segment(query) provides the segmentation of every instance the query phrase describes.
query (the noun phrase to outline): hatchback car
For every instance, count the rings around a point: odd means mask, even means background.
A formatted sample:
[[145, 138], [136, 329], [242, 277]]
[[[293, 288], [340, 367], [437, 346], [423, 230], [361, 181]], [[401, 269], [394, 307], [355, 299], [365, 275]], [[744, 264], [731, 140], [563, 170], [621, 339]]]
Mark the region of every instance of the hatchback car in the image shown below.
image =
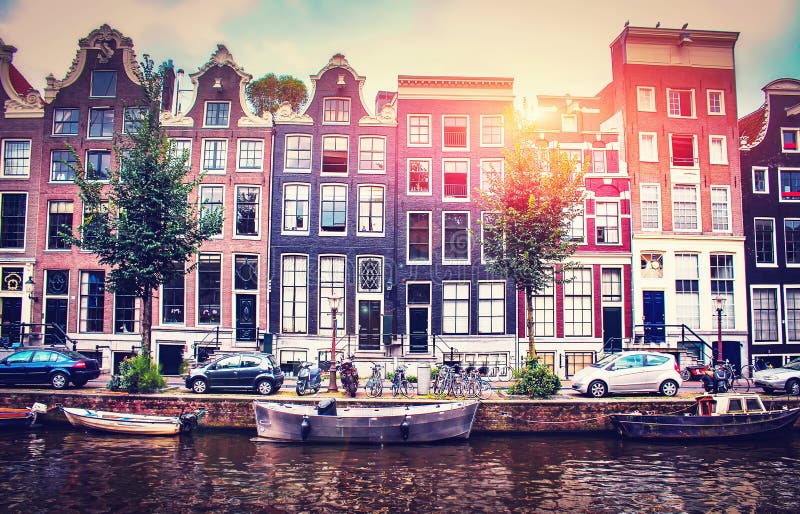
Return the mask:
[[794, 359], [781, 367], [762, 370], [755, 373], [754, 378], [755, 385], [762, 388], [766, 393], [771, 393], [777, 390], [782, 390], [791, 395], [800, 395], [800, 359]]
[[682, 383], [680, 372], [673, 355], [663, 353], [640, 351], [628, 351], [618, 353], [608, 354], [595, 363], [579, 371], [571, 377], [573, 389], [596, 398], [603, 397], [609, 393], [648, 392], [657, 392], [667, 396], [675, 396]]
[[263, 395], [269, 395], [279, 390], [283, 383], [284, 377], [283, 373], [275, 361], [272, 355], [261, 353], [241, 353], [233, 355], [222, 356], [202, 366], [190, 370], [185, 382], [187, 388], [198, 394], [204, 393], [211, 389], [226, 390], [248, 390], [257, 392]]
[[97, 360], [89, 358], [79, 353], [64, 349], [44, 348], [40, 349], [23, 349], [0, 360], [0, 384], [49, 384], [56, 389], [65, 389], [71, 381], [77, 388], [85, 385], [89, 380], [97, 378], [100, 374], [99, 364]]

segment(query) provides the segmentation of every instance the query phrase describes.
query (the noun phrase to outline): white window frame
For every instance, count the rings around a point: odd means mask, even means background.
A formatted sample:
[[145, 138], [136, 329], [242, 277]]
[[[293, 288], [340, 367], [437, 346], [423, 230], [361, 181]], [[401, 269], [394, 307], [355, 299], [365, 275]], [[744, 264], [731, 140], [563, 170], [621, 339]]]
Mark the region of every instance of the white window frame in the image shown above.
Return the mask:
[[[751, 341], [754, 346], [757, 345], [782, 343], [783, 329], [782, 317], [783, 311], [783, 307], [782, 302], [785, 298], [780, 293], [780, 287], [776, 285], [750, 284], [750, 298], [751, 334]], [[774, 291], [775, 307], [775, 333], [777, 338], [774, 340], [756, 340], [756, 318], [755, 314], [756, 310], [755, 299], [754, 294], [755, 290], [769, 290]]]
[[[753, 166], [751, 172], [752, 170], [752, 190], [753, 194], [769, 194], [769, 168], [764, 166]], [[764, 171], [764, 190], [756, 190], [756, 179], [755, 181], [757, 171]]]
[[[442, 334], [455, 335], [470, 335], [471, 315], [472, 283], [468, 280], [447, 280], [442, 282], [442, 298], [441, 302], [442, 322]], [[448, 333], [445, 329], [445, 305], [446, 301], [456, 302], [456, 305], [462, 305], [465, 299], [458, 296], [445, 298], [445, 292], [449, 286], [455, 286], [457, 292], [466, 284], [467, 293], [466, 304], [467, 308], [466, 317], [467, 326], [465, 331], [461, 331], [455, 330]], [[456, 309], [452, 316], [455, 320], [462, 319], [466, 316], [461, 316]], [[455, 323], [456, 327], [457, 328], [458, 323]]]
[[569, 133], [578, 133], [578, 122], [577, 115], [573, 114], [561, 114], [561, 131]]
[[[506, 282], [495, 280], [479, 280], [477, 294], [477, 325], [476, 330], [478, 334], [491, 334], [498, 335], [505, 334], [506, 330], [506, 296], [505, 292], [506, 288]], [[489, 286], [490, 295], [494, 288], [499, 285], [503, 295], [499, 299], [492, 296], [488, 297], [481, 297], [481, 288], [485, 285]], [[481, 318], [488, 318], [492, 327], [499, 321], [501, 327], [500, 331], [491, 330], [485, 331], [481, 331]], [[499, 315], [495, 313], [493, 303], [499, 301], [503, 303]], [[489, 311], [488, 315], [481, 315], [487, 307]]]
[[[264, 166], [264, 156], [265, 142], [263, 139], [253, 138], [238, 138], [237, 141], [236, 168], [237, 172], [250, 173], [259, 173], [263, 172]], [[243, 142], [255, 142], [261, 144], [261, 159], [255, 167], [242, 168], [240, 165], [241, 161], [242, 145]]]
[[641, 206], [643, 203], [642, 199], [644, 196], [643, 192], [645, 188], [655, 187], [656, 193], [657, 217], [657, 227], [645, 227], [643, 216], [640, 222], [642, 231], [655, 232], [660, 232], [662, 229], [662, 217], [661, 187], [660, 183], [640, 183], [640, 214], [642, 211]]
[[[700, 161], [698, 150], [698, 139], [697, 134], [675, 133], [668, 133], [669, 166], [673, 168], [686, 169], [698, 169]], [[691, 165], [678, 165], [674, 164], [673, 146], [672, 142], [675, 135], [680, 136], [690, 135], [692, 137], [693, 161]]]
[[[673, 231], [678, 232], [701, 232], [702, 228], [701, 205], [700, 190], [697, 184], [672, 184], [671, 198], [672, 202], [672, 221]], [[686, 188], [694, 188], [696, 197], [696, 206], [695, 210], [697, 225], [695, 229], [687, 228], [676, 228], [676, 209], [675, 192], [677, 187]]]
[[[714, 164], [727, 165], [728, 163], [727, 140], [726, 136], [722, 135], [709, 135], [709, 160], [710, 164]], [[715, 159], [714, 150], [714, 141], [721, 141], [721, 152], [720, 159]]]
[[[443, 265], [468, 265], [471, 263], [472, 255], [472, 238], [470, 230], [471, 228], [471, 211], [443, 211], [441, 214], [441, 257]], [[466, 225], [464, 229], [467, 237], [467, 257], [464, 259], [457, 259], [447, 258], [445, 254], [446, 240], [446, 232], [445, 219], [448, 214], [466, 214]]]
[[782, 177], [781, 175], [783, 171], [791, 172], [800, 174], [800, 167], [796, 168], [790, 167], [778, 167], [777, 169], [778, 191], [779, 202], [784, 203], [795, 203], [800, 202], [800, 196], [792, 198], [783, 198], [783, 190]]
[[[231, 102], [222, 100], [208, 100], [204, 102], [203, 119], [203, 128], [229, 128], [232, 114], [231, 109]], [[208, 125], [206, 122], [207, 118], [208, 104], [228, 104], [228, 110], [227, 123], [224, 125]]]
[[[27, 237], [29, 205], [27, 200], [31, 197], [27, 191], [0, 191], [0, 209], [2, 209], [6, 194], [22, 194], [25, 198], [25, 215], [24, 226], [22, 235], [23, 241], [21, 247], [0, 247], [0, 251], [10, 253], [25, 252], [27, 245]], [[47, 245], [49, 232], [49, 203], [47, 203], [48, 207], [48, 226], [45, 233], [45, 246]], [[0, 218], [0, 223], [3, 221]]]
[[[349, 188], [346, 183], [330, 182], [321, 183], [319, 187], [319, 203], [318, 207], [319, 211], [318, 231], [318, 235], [322, 237], [340, 237], [347, 236], [348, 232], [349, 218]], [[340, 232], [336, 231], [327, 231], [323, 229], [322, 221], [323, 217], [323, 190], [327, 188], [331, 188], [335, 190], [344, 189], [345, 193], [344, 201], [345, 203], [344, 215], [345, 213], [344, 226], [344, 230]]]
[[[96, 107], [91, 107], [89, 110], [86, 128], [86, 138], [89, 140], [101, 140], [112, 140], [114, 136], [114, 126], [116, 123], [116, 115], [114, 107], [104, 106], [98, 106]], [[112, 117], [113, 119], [111, 125], [112, 129], [111, 131], [111, 135], [107, 136], [91, 136], [92, 120], [92, 113], [96, 111], [108, 111], [112, 113]]]
[[[667, 88], [666, 101], [666, 113], [669, 118], [675, 118], [692, 119], [697, 117], [696, 108], [696, 96], [694, 88], [687, 89], [679, 88]], [[676, 92], [689, 92], [691, 96], [691, 113], [689, 116], [685, 116], [677, 114], [672, 114], [670, 110], [670, 95], [673, 91]]]
[[[341, 177], [349, 176], [350, 166], [350, 137], [346, 134], [325, 134], [320, 137], [321, 142], [320, 161], [320, 176]], [[342, 140], [346, 141], [346, 148], [345, 153], [347, 159], [344, 172], [338, 172], [324, 171], [324, 165], [325, 141], [328, 140]]]
[[[753, 255], [756, 268], [757, 267], [773, 268], [777, 266], [777, 255], [778, 251], [776, 243], [777, 229], [776, 219], [768, 217], [754, 217], [753, 220]], [[758, 242], [756, 239], [756, 222], [760, 220], [763, 221], [770, 221], [772, 226], [772, 260], [768, 262], [758, 262], [758, 257], [757, 246]]]
[[[788, 310], [789, 303], [788, 300], [789, 291], [797, 291], [800, 295], [800, 288], [794, 287], [784, 286], [782, 301], [783, 299], [783, 307], [779, 312], [779, 316], [782, 316], [783, 322], [781, 325], [785, 327], [785, 337], [787, 343], [795, 343], [800, 342], [800, 336], [796, 339], [790, 339], [790, 325], [792, 321], [789, 315]], [[800, 326], [796, 328], [799, 335], [800, 333]], [[800, 318], [795, 322], [800, 324]], [[778, 333], [783, 336], [783, 330]]]
[[[596, 198], [594, 204], [595, 232], [594, 237], [596, 246], [618, 246], [622, 245], [623, 237], [622, 239], [621, 212], [620, 200], [612, 198]], [[598, 204], [612, 204], [616, 205], [616, 220], [617, 242], [600, 242], [598, 237], [598, 230], [600, 227], [598, 224]]]
[[[281, 333], [294, 334], [309, 334], [309, 320], [310, 296], [309, 292], [310, 282], [310, 260], [308, 254], [290, 253], [285, 253], [280, 255], [280, 288], [279, 292], [280, 304], [280, 315], [279, 328]], [[286, 332], [284, 325], [284, 308], [285, 302], [283, 293], [284, 289], [285, 270], [284, 265], [287, 257], [291, 257], [295, 260], [298, 258], [305, 258], [306, 265], [305, 274], [305, 289], [305, 315], [303, 319], [305, 320], [305, 329], [300, 331]], [[295, 289], [296, 285], [291, 287]]]
[[[432, 147], [432, 115], [428, 114], [407, 114], [407, 147]], [[427, 142], [412, 142], [411, 123], [412, 118], [427, 118], [428, 135]]]
[[[234, 200], [233, 239], [242, 239], [257, 240], [261, 239], [261, 226], [263, 195], [262, 187], [260, 185], [252, 184], [236, 184], [234, 187]], [[238, 213], [239, 197], [238, 192], [241, 187], [248, 188], [256, 188], [258, 191], [258, 200], [256, 204], [255, 225], [256, 235], [238, 234], [236, 226], [238, 221]]]
[[[659, 162], [658, 153], [658, 136], [656, 132], [639, 132], [639, 162]], [[652, 148], [648, 145], [643, 144], [644, 136], [652, 136], [653, 140]], [[647, 154], [643, 151], [644, 147], [648, 149]]]
[[[731, 194], [730, 190], [730, 186], [724, 185], [712, 185], [710, 187], [711, 222], [712, 228], [712, 232], [724, 233], [728, 233], [732, 232]], [[726, 197], [726, 219], [727, 229], [719, 229], [715, 228], [714, 211], [714, 190], [721, 190], [725, 191]]]
[[[637, 86], [637, 110], [641, 112], [656, 112], [655, 90], [655, 86]], [[650, 91], [650, 97], [647, 99], [643, 98], [643, 92]]]
[[[119, 73], [115, 70], [109, 70], [104, 69], [100, 70], [92, 70], [91, 75], [90, 81], [89, 96], [91, 98], [116, 98], [116, 94], [118, 85]], [[92, 95], [94, 78], [96, 72], [107, 73], [115, 73], [115, 79], [114, 94], [106, 96], [104, 95]]]
[[[725, 109], [725, 99], [724, 90], [709, 89], [706, 90], [707, 96], [707, 114], [714, 116], [722, 116], [726, 114]], [[718, 93], [720, 98], [720, 111], [716, 112], [712, 111], [712, 106], [711, 97], [712, 93]]]
[[485, 246], [483, 243], [485, 239], [485, 233], [486, 215], [497, 215], [500, 213], [494, 212], [486, 212], [482, 211], [480, 215], [481, 217], [480, 229], [481, 245], [480, 243], [481, 253], [481, 263], [485, 263], [492, 262], [494, 259], [487, 258], [485, 254]]
[[[441, 172], [442, 194], [442, 202], [467, 203], [471, 201], [471, 172], [470, 159], [460, 158], [447, 158], [441, 160]], [[450, 162], [461, 163], [466, 163], [466, 198], [449, 197], [446, 195], [445, 170], [445, 164]]]
[[[73, 183], [75, 171], [71, 169], [72, 177], [65, 180], [56, 180], [54, 177], [54, 166], [56, 162], [63, 162], [61, 161], [55, 161], [54, 156], [54, 152], [59, 152], [70, 153], [70, 150], [57, 148], [51, 150], [50, 155], [49, 183], [56, 184], [69, 184]], [[74, 164], [77, 165], [77, 158]]]
[[[387, 219], [386, 204], [386, 186], [379, 184], [358, 184], [358, 193], [356, 219], [356, 235], [360, 237], [384, 237], [385, 235]], [[358, 224], [361, 217], [362, 189], [365, 188], [377, 188], [381, 190], [382, 194], [382, 200], [381, 204], [382, 212], [382, 229], [380, 232], [374, 231], [362, 231], [360, 226]]]
[[[281, 199], [282, 199], [281, 208], [281, 235], [296, 236], [308, 236], [310, 233], [310, 208], [312, 199], [311, 196], [311, 184], [307, 183], [288, 182], [283, 184]], [[305, 222], [305, 229], [287, 229], [285, 221], [287, 215], [286, 208], [287, 195], [286, 191], [289, 186], [296, 187], [298, 191], [302, 188], [307, 191], [306, 203]], [[297, 197], [292, 200], [297, 203]], [[296, 214], [294, 217], [297, 218]]]
[[[226, 207], [226, 188], [224, 184], [212, 183], [199, 184], [197, 200], [198, 204], [198, 220], [201, 215], [203, 206], [202, 204], [203, 198], [202, 191], [205, 187], [207, 189], [216, 188], [221, 188], [222, 192], [222, 203], [221, 207], [223, 215], [224, 215]], [[214, 234], [209, 237], [212, 239], [222, 239], [225, 233], [224, 229], [225, 225], [224, 219], [220, 227], [220, 231], [218, 234]]]
[[[573, 218], [568, 221], [569, 225], [566, 235], [567, 239], [579, 245], [584, 245], [588, 244], [587, 229], [586, 199], [582, 203], [581, 212]], [[580, 222], [582, 237], [579, 239], [574, 238], [572, 229], [575, 225], [575, 220], [580, 218]]]
[[[432, 162], [432, 158], [406, 158], [406, 194], [409, 196], [432, 196], [432, 181], [433, 177]], [[410, 165], [412, 161], [426, 162], [428, 169], [428, 188], [427, 192], [412, 191], [410, 187], [410, 182], [411, 174]]]
[[[332, 96], [330, 97], [324, 97], [322, 103], [322, 111], [321, 116], [323, 125], [350, 125], [352, 118], [352, 105], [351, 98], [345, 97]], [[326, 103], [333, 100], [340, 101], [345, 101], [347, 108], [346, 112], [347, 114], [347, 121], [329, 121], [325, 120], [326, 107]]]
[[[433, 249], [432, 243], [433, 223], [433, 215], [432, 211], [407, 211], [406, 216], [406, 237], [405, 260], [407, 265], [429, 265], [432, 263]], [[410, 251], [410, 216], [413, 214], [426, 214], [428, 219], [428, 240], [427, 244], [428, 248], [428, 259], [424, 260], [410, 260]]]
[[[87, 180], [91, 180], [93, 182], [109, 183], [111, 175], [111, 168], [114, 164], [114, 153], [112, 149], [106, 148], [87, 148], [84, 153], [84, 169], [87, 173]], [[109, 155], [109, 169], [108, 173], [109, 177], [106, 179], [98, 179], [96, 178], [88, 179], [88, 175], [89, 155], [90, 152], [107, 152]]]
[[[387, 139], [385, 136], [375, 135], [363, 135], [359, 137], [358, 160], [358, 174], [372, 174], [385, 175], [387, 166]], [[368, 139], [383, 140], [383, 166], [381, 170], [366, 169], [362, 169], [361, 164], [362, 160], [361, 157], [363, 141]], [[374, 151], [370, 150], [368, 151], [372, 152]], [[370, 162], [376, 162], [375, 160]]]
[[[574, 269], [565, 274], [568, 280], [564, 285], [562, 313], [564, 328], [564, 337], [581, 338], [591, 338], [595, 332], [595, 317], [594, 306], [596, 305], [594, 299], [595, 295], [593, 266], [589, 265]], [[574, 290], [575, 285], [588, 283], [589, 295], [588, 294], [589, 301], [588, 308], [583, 308], [583, 304], [580, 309], [573, 309], [567, 310], [567, 300], [574, 297], [579, 298], [584, 298], [588, 295], [567, 293]], [[572, 312], [580, 312], [588, 315], [590, 319], [588, 333], [577, 334], [566, 330], [569, 325], [573, 331], [576, 325], [581, 325], [581, 329], [586, 324], [585, 319], [579, 322], [574, 320], [568, 321], [567, 315]], [[588, 281], [586, 282], [575, 280], [575, 274], [579, 272], [582, 274], [588, 272]]]
[[[446, 114], [441, 116], [441, 142], [442, 140], [441, 149], [445, 152], [470, 152], [471, 135], [470, 116], [467, 114]], [[466, 119], [466, 147], [447, 147], [445, 141], [445, 119], [449, 118], [461, 118]]]
[[[701, 314], [700, 303], [700, 278], [699, 269], [700, 255], [693, 252], [679, 252], [674, 255], [675, 282], [679, 280], [684, 281], [693, 281], [697, 283], [697, 291], [692, 293], [693, 303], [692, 307], [693, 313], [691, 322], [686, 318], [681, 315], [690, 307], [687, 302], [683, 302], [681, 297], [684, 295], [688, 296], [691, 294], [677, 291], [677, 283], [675, 283], [676, 307], [679, 312], [676, 313], [676, 322], [685, 324], [696, 331], [700, 328], [700, 318]], [[680, 265], [686, 261], [691, 262], [693, 266], [684, 268]]]
[[129, 129], [129, 125], [132, 123], [136, 123], [129, 120], [130, 114], [136, 112], [140, 113], [141, 117], [138, 121], [140, 124], [146, 115], [147, 117], [148, 112], [146, 108], [134, 107], [127, 107], [123, 109], [123, 134], [130, 134]]
[[[796, 127], [780, 127], [780, 140], [779, 142], [782, 153], [800, 153], [800, 128]], [[785, 132], [795, 132], [795, 140], [797, 144], [797, 149], [793, 150], [789, 149], [790, 150], [784, 149], [783, 134]]]
[[[200, 160], [200, 169], [210, 175], [222, 175], [226, 174], [228, 165], [228, 157], [229, 147], [227, 138], [203, 138], [202, 142]], [[223, 169], [209, 169], [205, 168], [206, 144], [212, 141], [225, 141], [224, 150]]]
[[[79, 136], [79, 131], [81, 111], [80, 108], [62, 107], [64, 108], [55, 108], [53, 111], [53, 121], [52, 125], [51, 136], [56, 137], [64, 137]], [[75, 132], [67, 133], [55, 133], [56, 113], [59, 111], [76, 111], [78, 114], [78, 118], [76, 130]]]
[[[32, 161], [32, 140], [24, 138], [10, 138], [2, 140], [2, 153], [0, 153], [0, 177], [7, 179], [25, 179], [30, 178]], [[5, 162], [6, 147], [8, 143], [27, 143], [27, 172], [23, 174], [6, 175]]]
[[[284, 169], [284, 173], [311, 173], [313, 160], [313, 135], [301, 133], [292, 133], [284, 135], [284, 157], [283, 161]], [[288, 142], [290, 138], [307, 139], [309, 143], [308, 155], [309, 153], [308, 162], [308, 168], [290, 168], [288, 165], [288, 152], [290, 151], [288, 147]], [[290, 150], [296, 152], [297, 152], [306, 150]]]
[[[504, 147], [504, 116], [497, 114], [495, 115], [480, 115], [480, 147]], [[485, 120], [490, 119], [500, 119], [500, 143], [488, 143], [484, 142], [484, 132]]]
[[178, 142], [182, 145], [188, 144], [188, 148], [184, 149], [188, 152], [185, 168], [187, 170], [191, 170], [192, 164], [192, 160], [193, 142], [191, 138], [170, 138], [170, 151], [172, 154], [173, 158], [177, 159], [181, 157], [177, 155], [177, 147], [173, 145]]
[[789, 221], [793, 222], [795, 221], [800, 223], [800, 218], [796, 217], [787, 217], [783, 219], [783, 229], [784, 251], [784, 262], [787, 268], [800, 268], [800, 262], [789, 262], [788, 257], [788, 249], [786, 233], [786, 222]]
[[[331, 292], [342, 299], [342, 304], [337, 312], [336, 323], [336, 330], [337, 334], [346, 332], [347, 325], [346, 324], [347, 302], [348, 298], [347, 293], [348, 278], [347, 274], [348, 264], [346, 254], [333, 254], [323, 253], [318, 256], [317, 263], [317, 291], [318, 307], [317, 311], [318, 315], [317, 324], [319, 331], [326, 330], [330, 334], [333, 330], [333, 318], [328, 299]], [[322, 263], [323, 259], [329, 259], [333, 262], [341, 262], [342, 266], [340, 271], [342, 276], [341, 288], [323, 287], [322, 275], [323, 271]], [[332, 269], [332, 273], [338, 271]], [[328, 284], [327, 280], [324, 284]]]
[[505, 159], [501, 157], [499, 158], [492, 158], [480, 159], [480, 188], [486, 192], [489, 184], [485, 183], [485, 165], [489, 163], [499, 163], [500, 166], [499, 175], [501, 181], [503, 180], [505, 167]]

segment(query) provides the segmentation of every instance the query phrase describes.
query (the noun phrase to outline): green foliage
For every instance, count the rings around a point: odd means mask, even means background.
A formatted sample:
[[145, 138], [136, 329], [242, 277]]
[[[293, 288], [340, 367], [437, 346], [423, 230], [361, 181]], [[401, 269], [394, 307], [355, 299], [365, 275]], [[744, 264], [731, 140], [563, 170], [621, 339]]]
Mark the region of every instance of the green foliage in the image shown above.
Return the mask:
[[187, 359], [183, 359], [179, 367], [179, 375], [184, 375], [188, 373], [190, 365], [189, 361]]
[[414, 384], [418, 382], [418, 380], [416, 376], [414, 375], [408, 375], [406, 378], [408, 382]]
[[131, 393], [146, 393], [155, 392], [166, 387], [166, 382], [161, 374], [161, 367], [154, 362], [148, 355], [140, 354], [131, 358], [125, 359], [120, 365], [120, 374], [112, 376], [107, 388], [114, 391], [123, 391]]
[[245, 91], [248, 99], [259, 117], [266, 111], [274, 113], [283, 102], [288, 102], [294, 111], [298, 110], [307, 100], [308, 96], [305, 84], [300, 80], [289, 75], [276, 76], [273, 72], [268, 74], [248, 84]]
[[530, 360], [527, 366], [518, 370], [514, 370], [513, 377], [514, 382], [508, 390], [510, 394], [525, 395], [530, 397], [543, 398], [548, 398], [558, 392], [561, 386], [561, 382], [558, 376], [553, 373], [548, 367], [539, 365], [536, 360]]
[[431, 381], [435, 381], [438, 378], [439, 374], [439, 368], [435, 366], [431, 367]]

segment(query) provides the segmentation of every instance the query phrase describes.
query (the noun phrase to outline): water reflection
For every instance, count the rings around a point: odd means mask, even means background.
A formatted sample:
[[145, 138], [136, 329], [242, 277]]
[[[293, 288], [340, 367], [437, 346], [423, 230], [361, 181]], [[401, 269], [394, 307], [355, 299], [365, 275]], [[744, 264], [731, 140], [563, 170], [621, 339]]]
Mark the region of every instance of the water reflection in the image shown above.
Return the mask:
[[800, 510], [800, 433], [785, 439], [713, 445], [650, 444], [595, 437], [476, 437], [467, 442], [409, 447], [300, 446], [259, 442], [249, 432], [213, 433], [199, 432], [190, 437], [144, 439], [51, 429], [0, 435], [0, 507], [9, 512], [398, 512], [415, 511], [527, 512], [536, 511], [581, 512], [696, 512], [700, 511], [793, 512]]

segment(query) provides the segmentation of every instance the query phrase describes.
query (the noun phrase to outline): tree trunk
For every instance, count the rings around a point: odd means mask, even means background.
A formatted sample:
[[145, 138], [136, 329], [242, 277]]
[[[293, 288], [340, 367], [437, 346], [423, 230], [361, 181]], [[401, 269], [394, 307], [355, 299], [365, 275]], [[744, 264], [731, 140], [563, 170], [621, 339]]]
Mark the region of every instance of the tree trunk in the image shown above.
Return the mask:
[[151, 340], [152, 318], [152, 291], [148, 290], [145, 293], [142, 299], [141, 328], [142, 338], [142, 355], [150, 355], [151, 351]]
[[534, 340], [534, 320], [533, 297], [533, 290], [530, 286], [525, 288], [526, 306], [526, 324], [528, 332], [528, 360], [534, 360], [538, 358], [536, 352]]

